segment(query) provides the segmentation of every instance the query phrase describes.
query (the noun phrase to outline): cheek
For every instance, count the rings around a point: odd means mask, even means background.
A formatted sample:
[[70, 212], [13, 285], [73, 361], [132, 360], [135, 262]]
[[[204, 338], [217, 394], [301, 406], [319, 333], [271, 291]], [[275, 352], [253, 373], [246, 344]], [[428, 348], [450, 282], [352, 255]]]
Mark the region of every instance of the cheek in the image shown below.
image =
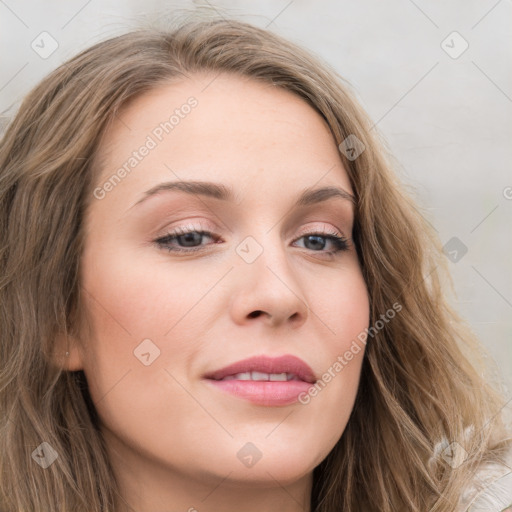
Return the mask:
[[[194, 340], [198, 339], [201, 323], [194, 320], [194, 312], [187, 314], [200, 292], [204, 293], [204, 285], [195, 284], [182, 272], [171, 272], [165, 261], [151, 262], [137, 256], [137, 252], [107, 247], [98, 243], [91, 243], [95, 250], [85, 251], [82, 261], [83, 273], [84, 304], [91, 322], [92, 338], [85, 340], [86, 346], [84, 366], [93, 400], [99, 400], [116, 386], [117, 392], [129, 393], [137, 403], [142, 390], [138, 388], [137, 382], [152, 390], [163, 390], [169, 387], [169, 375], [163, 371], [166, 367], [179, 369], [178, 378], [185, 373], [194, 350]], [[144, 402], [158, 401], [158, 393], [154, 393]]]
[[359, 267], [355, 265], [337, 274], [338, 278], [324, 282], [324, 287], [314, 294], [310, 305], [313, 317], [325, 326], [322, 346], [318, 350], [324, 353], [321, 380], [299, 401], [311, 411], [307, 418], [313, 419], [319, 416], [323, 417], [325, 429], [324, 434], [327, 438], [337, 439], [343, 431], [351, 413], [357, 392], [365, 350], [365, 342], [364, 335], [369, 325], [370, 304], [366, 284]]
[[367, 288], [359, 266], [355, 261], [349, 261], [346, 267], [336, 272], [334, 276], [325, 275], [321, 280], [315, 279], [314, 282], [316, 291], [310, 295], [310, 304], [312, 320], [325, 325], [325, 343], [324, 348], [333, 356], [337, 356], [340, 352], [348, 349], [353, 341], [368, 327], [370, 312], [369, 298]]
[[[201, 325], [190, 306], [196, 302], [200, 292], [204, 293], [204, 284], [191, 286], [191, 282], [184, 273], [170, 271], [164, 260], [153, 264], [136, 257], [135, 251], [111, 251], [84, 253], [83, 263], [84, 303], [92, 323], [92, 338], [85, 341], [87, 348], [84, 364], [90, 394], [103, 426], [131, 443], [139, 438], [141, 432], [150, 439], [158, 440], [161, 436], [163, 427], [177, 436], [186, 437], [186, 430], [177, 414], [192, 414], [196, 412], [189, 396], [180, 383], [187, 383], [187, 370], [196, 351]], [[200, 422], [200, 417], [193, 420]]]
[[[96, 329], [115, 344], [117, 338], [125, 338], [134, 342], [147, 338], [168, 338], [170, 333], [187, 323], [191, 307], [204, 295], [210, 284], [206, 279], [197, 279], [190, 271], [182, 271], [156, 252], [152, 253], [146, 248], [107, 248], [97, 244], [97, 250], [84, 253], [83, 264], [83, 283]], [[151, 257], [142, 257], [140, 253], [148, 253]]]

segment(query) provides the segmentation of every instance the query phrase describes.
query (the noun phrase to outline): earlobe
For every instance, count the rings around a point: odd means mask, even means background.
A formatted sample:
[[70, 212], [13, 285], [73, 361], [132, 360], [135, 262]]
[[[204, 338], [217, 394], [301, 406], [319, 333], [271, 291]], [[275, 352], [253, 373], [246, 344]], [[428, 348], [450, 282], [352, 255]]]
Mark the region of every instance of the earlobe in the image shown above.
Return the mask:
[[61, 333], [56, 337], [52, 359], [53, 364], [66, 371], [77, 371], [83, 369], [83, 359], [80, 345], [74, 337]]
[[83, 368], [81, 353], [78, 346], [75, 343], [74, 348], [70, 347], [69, 351], [66, 351], [64, 355], [64, 363], [62, 366], [64, 370], [69, 371], [75, 371], [82, 370]]

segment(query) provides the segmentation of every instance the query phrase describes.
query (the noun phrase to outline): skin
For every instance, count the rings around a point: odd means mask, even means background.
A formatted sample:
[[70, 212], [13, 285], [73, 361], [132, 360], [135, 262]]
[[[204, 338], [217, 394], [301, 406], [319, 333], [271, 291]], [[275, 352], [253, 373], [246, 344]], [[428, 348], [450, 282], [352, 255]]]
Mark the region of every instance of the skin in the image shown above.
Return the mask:
[[[144, 142], [150, 133], [193, 95], [199, 104], [119, 183], [101, 199], [93, 199], [85, 217], [85, 245], [81, 266], [84, 303], [93, 331], [81, 344], [70, 340], [68, 370], [84, 369], [122, 497], [115, 510], [148, 512], [241, 510], [294, 512], [309, 510], [313, 470], [327, 455], [342, 435], [353, 407], [361, 373], [362, 350], [306, 405], [266, 406], [254, 404], [212, 388], [202, 377], [206, 373], [251, 356], [292, 354], [306, 361], [319, 379], [369, 323], [369, 298], [351, 237], [355, 205], [339, 196], [299, 209], [293, 204], [303, 189], [335, 186], [353, 193], [334, 140], [321, 116], [299, 97], [276, 87], [231, 75], [200, 75], [163, 85], [133, 100], [119, 115], [102, 140], [100, 151], [102, 166], [97, 182], [100, 187]], [[146, 191], [163, 182], [182, 180], [214, 181], [233, 188], [237, 201], [231, 202], [174, 190], [158, 193], [136, 205]], [[176, 254], [154, 242], [179, 227], [213, 232], [219, 242], [207, 236], [199, 239], [200, 251]], [[235, 250], [250, 235], [264, 251], [249, 264]], [[146, 338], [161, 351], [151, 364], [145, 365], [133, 353]], [[247, 442], [256, 446], [263, 456], [253, 467], [246, 467], [236, 455]], [[308, 238], [305, 234], [338, 232], [348, 239], [348, 249], [329, 255], [335, 246], [328, 238]], [[183, 238], [169, 244], [183, 249]]]

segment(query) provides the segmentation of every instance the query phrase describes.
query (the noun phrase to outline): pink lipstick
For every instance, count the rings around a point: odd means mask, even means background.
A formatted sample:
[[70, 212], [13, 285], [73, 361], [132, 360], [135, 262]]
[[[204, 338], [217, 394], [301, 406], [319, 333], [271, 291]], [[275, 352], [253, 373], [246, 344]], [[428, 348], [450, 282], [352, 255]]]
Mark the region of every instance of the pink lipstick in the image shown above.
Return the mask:
[[267, 406], [281, 406], [295, 403], [302, 392], [306, 392], [317, 380], [310, 366], [297, 357], [290, 355], [284, 355], [279, 357], [257, 356], [234, 363], [205, 375], [206, 381], [217, 389], [256, 404]]

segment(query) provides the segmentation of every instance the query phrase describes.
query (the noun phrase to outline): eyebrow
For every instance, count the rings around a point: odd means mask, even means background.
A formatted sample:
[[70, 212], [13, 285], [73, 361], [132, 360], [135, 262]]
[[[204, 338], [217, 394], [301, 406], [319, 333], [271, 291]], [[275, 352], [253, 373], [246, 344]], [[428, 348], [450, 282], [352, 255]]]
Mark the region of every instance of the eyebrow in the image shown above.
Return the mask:
[[[192, 195], [197, 195], [209, 197], [224, 201], [235, 202], [236, 196], [231, 188], [219, 183], [200, 181], [176, 181], [160, 183], [145, 192], [142, 198], [137, 201], [130, 209], [142, 203], [148, 199], [163, 192], [174, 191], [180, 191]], [[315, 189], [311, 188], [303, 190], [294, 205], [300, 207], [308, 206], [322, 202], [334, 198], [339, 198], [350, 202], [356, 204], [355, 196], [344, 190], [344, 189], [333, 186], [329, 186]]]

